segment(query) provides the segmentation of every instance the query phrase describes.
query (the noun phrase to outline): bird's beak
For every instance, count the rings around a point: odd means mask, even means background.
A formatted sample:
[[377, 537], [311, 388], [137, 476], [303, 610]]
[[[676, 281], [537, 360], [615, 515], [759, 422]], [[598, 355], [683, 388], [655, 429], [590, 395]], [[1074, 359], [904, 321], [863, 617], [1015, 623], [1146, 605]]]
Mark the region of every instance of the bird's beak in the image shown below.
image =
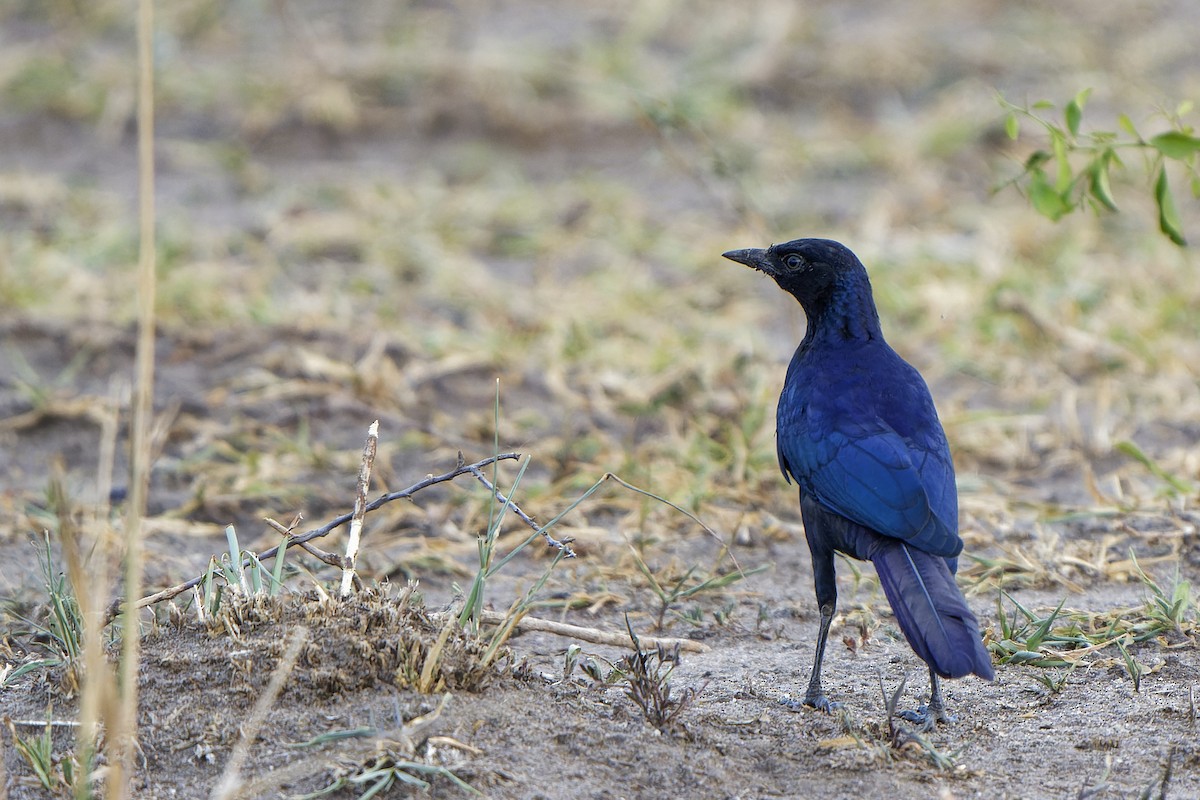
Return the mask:
[[767, 256], [767, 250], [763, 249], [752, 248], [750, 249], [734, 250], [723, 253], [723, 257], [763, 272], [769, 275], [773, 275], [774, 271], [771, 267], [771, 263]]

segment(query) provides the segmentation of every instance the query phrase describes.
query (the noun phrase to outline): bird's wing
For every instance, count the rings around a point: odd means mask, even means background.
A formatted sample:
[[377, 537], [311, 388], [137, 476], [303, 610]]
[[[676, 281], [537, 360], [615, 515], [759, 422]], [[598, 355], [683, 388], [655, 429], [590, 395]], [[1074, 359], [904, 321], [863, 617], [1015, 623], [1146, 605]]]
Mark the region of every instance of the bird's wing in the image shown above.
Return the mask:
[[863, 424], [843, 423], [818, 433], [810, 430], [779, 431], [778, 448], [781, 466], [825, 507], [878, 533], [901, 539], [926, 552], [947, 557], [957, 556], [963, 545], [956, 531], [957, 505], [953, 469], [944, 446], [927, 449], [911, 443], [881, 422]]

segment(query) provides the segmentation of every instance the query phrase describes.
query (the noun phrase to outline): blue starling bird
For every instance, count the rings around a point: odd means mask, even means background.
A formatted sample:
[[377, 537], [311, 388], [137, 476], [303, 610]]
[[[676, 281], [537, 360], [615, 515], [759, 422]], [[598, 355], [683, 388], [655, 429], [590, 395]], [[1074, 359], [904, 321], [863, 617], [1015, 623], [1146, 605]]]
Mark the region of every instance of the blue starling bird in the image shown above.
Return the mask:
[[975, 674], [990, 681], [994, 676], [990, 658], [982, 643], [977, 622], [953, 578], [963, 543], [959, 535], [955, 475], [947, 441], [926, 383], [884, 340], [866, 269], [851, 251], [833, 240], [801, 239], [766, 248], [729, 251], [724, 257], [764, 272], [800, 303], [807, 317], [807, 330], [790, 363], [777, 410], [777, 455], [784, 478], [798, 484], [802, 518], [811, 555], [820, 622], [812, 674], [802, 703], [829, 713], [835, 706], [821, 690], [821, 665], [837, 598], [834, 552], [872, 562], [900, 627], [911, 647], [929, 666], [931, 689], [929, 704], [905, 718], [928, 725], [948, 720], [938, 679]]

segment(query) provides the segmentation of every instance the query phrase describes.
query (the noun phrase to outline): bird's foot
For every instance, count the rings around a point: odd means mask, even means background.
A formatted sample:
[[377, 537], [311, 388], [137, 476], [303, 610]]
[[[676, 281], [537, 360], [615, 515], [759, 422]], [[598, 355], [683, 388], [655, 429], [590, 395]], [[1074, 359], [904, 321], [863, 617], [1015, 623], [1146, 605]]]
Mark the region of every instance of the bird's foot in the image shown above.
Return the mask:
[[938, 723], [949, 724], [956, 722], [956, 718], [948, 714], [943, 705], [930, 703], [922, 706], [915, 710], [907, 710], [898, 712], [896, 716], [919, 727], [922, 732], [932, 731]]
[[805, 695], [804, 700], [797, 700], [793, 698], [785, 698], [779, 701], [783, 706], [792, 711], [799, 711], [806, 707], [810, 707], [826, 714], [832, 714], [843, 707], [842, 703], [830, 701], [823, 693]]

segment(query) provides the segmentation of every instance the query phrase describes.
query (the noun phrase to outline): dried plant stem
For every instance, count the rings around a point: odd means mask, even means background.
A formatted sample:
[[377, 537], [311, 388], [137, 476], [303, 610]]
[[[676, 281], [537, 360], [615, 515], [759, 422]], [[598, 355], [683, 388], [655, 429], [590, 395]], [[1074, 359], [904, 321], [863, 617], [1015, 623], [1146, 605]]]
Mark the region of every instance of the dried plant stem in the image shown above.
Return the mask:
[[[155, 234], [153, 76], [153, 0], [139, 0], [137, 21], [138, 85], [137, 129], [138, 136], [139, 210], [138, 330], [136, 352], [137, 367], [132, 420], [131, 491], [126, 524], [125, 587], [128, 596], [137, 596], [141, 591], [143, 560], [141, 531], [149, 484], [150, 430], [154, 390], [156, 272]], [[106, 796], [115, 800], [128, 797], [137, 729], [138, 685], [140, 638], [136, 605], [125, 608], [125, 621], [122, 638], [120, 711], [118, 723], [110, 733], [114, 751], [111, 757], [112, 770], [106, 785]]]
[[440, 675], [435, 677], [435, 673], [441, 661], [441, 655], [451, 635], [457, 627], [456, 619], [452, 616], [447, 616], [445, 623], [434, 644], [430, 649], [427, 655], [418, 680], [417, 688], [420, 693], [427, 694], [434, 690], [437, 679]]
[[231, 754], [220, 779], [210, 796], [213, 800], [231, 800], [242, 795], [241, 771], [253, 743], [257, 738], [266, 717], [295, 666], [308, 636], [308, 629], [300, 625], [293, 630], [281, 660], [272, 674], [270, 681], [255, 705], [248, 720], [241, 727], [241, 735]]
[[[526, 616], [522, 616], [515, 625], [520, 630], [544, 632], [598, 644], [626, 647], [630, 644], [630, 638], [627, 633], [612, 632]], [[640, 640], [645, 647], [655, 648], [661, 645], [668, 648], [678, 646], [681, 650], [699, 653], [709, 652], [710, 648], [701, 642], [680, 638], [640, 636]], [[481, 621], [490, 624], [500, 625], [506, 623], [509, 615], [497, 611], [483, 610], [480, 615]]]
[[[90, 557], [84, 561], [85, 544], [79, 531], [68, 531], [69, 525], [60, 530], [64, 555], [68, 563], [70, 580], [80, 607], [83, 624], [83, 667], [79, 719], [81, 724], [76, 736], [76, 753], [83, 769], [88, 770], [93, 763], [102, 723], [107, 716], [109, 726], [115, 691], [115, 674], [105, 654], [103, 635], [105, 600], [112, 589], [111, 560], [114, 536], [111, 529], [109, 500], [113, 477], [119, 418], [119, 400], [115, 389], [102, 418], [97, 477], [97, 500], [91, 522], [91, 529], [94, 540]], [[83, 791], [91, 792], [90, 777], [81, 780]]]
[[377, 419], [369, 427], [367, 439], [363, 452], [356, 490], [355, 502], [351, 518], [340, 592], [342, 597], [348, 597], [351, 593], [355, 576], [355, 564], [360, 545], [361, 533], [367, 502], [367, 493], [374, 461], [377, 453], [379, 424]]

